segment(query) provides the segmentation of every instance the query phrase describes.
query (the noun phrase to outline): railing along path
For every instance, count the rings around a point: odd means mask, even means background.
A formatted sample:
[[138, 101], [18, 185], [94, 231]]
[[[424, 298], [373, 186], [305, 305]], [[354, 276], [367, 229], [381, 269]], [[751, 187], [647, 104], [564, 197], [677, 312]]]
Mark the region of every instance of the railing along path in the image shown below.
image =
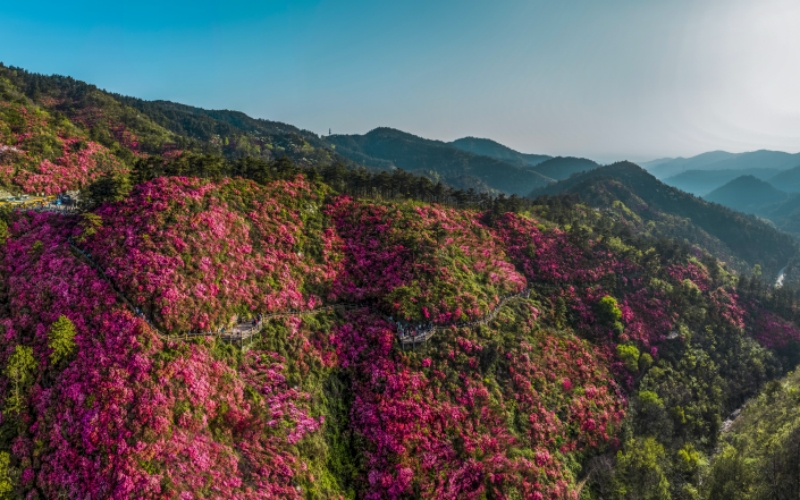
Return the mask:
[[[68, 243], [71, 249], [91, 267], [108, 283], [119, 300], [135, 315], [144, 320], [159, 337], [166, 340], [186, 340], [199, 337], [216, 337], [227, 343], [237, 344], [242, 348], [246, 347], [245, 342], [252, 344], [252, 339], [262, 331], [264, 320], [268, 318], [309, 315], [324, 311], [330, 311], [337, 308], [344, 309], [373, 308], [367, 303], [343, 303], [321, 306], [314, 309], [258, 314], [256, 322], [252, 320], [237, 323], [234, 327], [228, 329], [222, 328], [212, 331], [200, 331], [177, 333], [164, 333], [138, 308], [128, 299], [117, 285], [91, 257], [91, 255], [79, 247], [70, 236]], [[495, 319], [500, 309], [513, 299], [530, 297], [531, 288], [527, 287], [521, 292], [504, 296], [488, 314], [479, 320], [467, 322], [458, 322], [445, 325], [434, 325], [430, 323], [420, 323], [413, 325], [407, 322], [395, 321], [391, 316], [381, 315], [384, 319], [395, 327], [399, 344], [403, 348], [427, 342], [437, 332], [453, 328], [473, 328], [486, 325]], [[41, 204], [35, 208], [17, 207], [16, 210], [65, 213], [77, 211], [77, 207], [71, 207]], [[567, 286], [583, 286], [583, 283], [537, 283], [536, 288], [540, 291], [561, 291]]]
[[[117, 297], [134, 315], [143, 319], [158, 336], [165, 340], [187, 340], [192, 338], [213, 336], [227, 343], [236, 344], [243, 348], [252, 343], [254, 337], [261, 332], [264, 321], [275, 317], [298, 316], [313, 314], [338, 308], [351, 309], [371, 307], [367, 304], [343, 303], [323, 306], [307, 310], [294, 310], [256, 315], [258, 320], [241, 322], [232, 328], [207, 331], [194, 331], [178, 333], [166, 333], [160, 330], [151, 319], [130, 301], [116, 284], [94, 260], [89, 253], [85, 251], [70, 236], [68, 246], [84, 261], [97, 272], [102, 279], [107, 282]], [[384, 319], [396, 327], [398, 340], [402, 348], [427, 342], [434, 333], [452, 328], [472, 328], [490, 323], [495, 319], [500, 309], [511, 300], [523, 297], [528, 298], [531, 290], [527, 288], [521, 292], [503, 297], [488, 315], [478, 320], [467, 322], [460, 322], [447, 325], [413, 324], [395, 321], [391, 317], [381, 314]]]

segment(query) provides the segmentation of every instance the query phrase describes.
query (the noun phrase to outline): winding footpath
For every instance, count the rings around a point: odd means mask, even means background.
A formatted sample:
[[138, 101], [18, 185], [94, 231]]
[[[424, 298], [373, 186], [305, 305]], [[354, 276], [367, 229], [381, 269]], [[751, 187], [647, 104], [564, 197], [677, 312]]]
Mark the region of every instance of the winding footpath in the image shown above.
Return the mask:
[[[108, 283], [119, 300], [136, 316], [144, 320], [159, 337], [165, 340], [186, 340], [199, 337], [216, 337], [224, 342], [237, 345], [243, 349], [252, 344], [254, 338], [262, 332], [264, 321], [271, 318], [308, 315], [336, 309], [349, 309], [370, 308], [368, 304], [348, 303], [341, 303], [322, 306], [313, 309], [260, 314], [257, 321], [252, 320], [237, 323], [233, 328], [223, 328], [213, 331], [194, 331], [175, 334], [163, 332], [137, 307], [129, 300], [118, 286], [92, 258], [90, 254], [78, 246], [71, 236], [68, 240], [69, 246], [76, 256], [93, 268], [102, 279]], [[467, 322], [461, 322], [444, 325], [419, 324], [413, 325], [397, 321], [381, 313], [381, 317], [396, 328], [398, 342], [403, 349], [427, 342], [437, 332], [453, 328], [474, 328], [485, 325], [494, 320], [502, 307], [512, 300], [519, 298], [529, 298], [531, 288], [525, 288], [522, 292], [504, 296], [488, 315], [478, 320]]]

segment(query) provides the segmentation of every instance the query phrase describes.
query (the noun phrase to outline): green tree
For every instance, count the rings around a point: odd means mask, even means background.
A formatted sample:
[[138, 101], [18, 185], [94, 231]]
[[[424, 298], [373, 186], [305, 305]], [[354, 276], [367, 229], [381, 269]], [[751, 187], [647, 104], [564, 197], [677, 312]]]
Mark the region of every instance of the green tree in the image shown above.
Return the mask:
[[102, 177], [90, 184], [84, 193], [82, 203], [87, 208], [92, 208], [108, 202], [118, 202], [124, 199], [129, 193], [132, 187], [130, 177], [126, 174], [110, 174]]
[[670, 486], [665, 473], [666, 458], [663, 446], [652, 438], [629, 440], [623, 451], [618, 452], [614, 482], [617, 495], [626, 500], [669, 500], [671, 496], [669, 490]]
[[640, 351], [633, 345], [627, 344], [619, 344], [617, 347], [617, 353], [619, 358], [630, 372], [634, 373], [638, 372], [639, 368]]
[[2, 451], [4, 452], [0, 452], [0, 500], [4, 500], [14, 498], [11, 494], [14, 488], [14, 482], [11, 475], [10, 453]]
[[33, 354], [33, 349], [27, 346], [17, 345], [5, 368], [4, 373], [11, 382], [11, 390], [6, 402], [5, 411], [9, 412], [18, 413], [22, 410], [26, 392], [33, 384], [38, 366]]
[[615, 298], [607, 295], [600, 299], [597, 306], [598, 319], [602, 322], [609, 325], [617, 334], [621, 334], [623, 330], [623, 326], [621, 322], [622, 314], [617, 302]]
[[74, 352], [76, 345], [74, 339], [75, 333], [75, 327], [70, 319], [63, 315], [52, 324], [48, 333], [48, 347], [53, 350], [50, 355], [50, 359], [53, 366], [56, 366], [69, 357]]
[[81, 235], [76, 239], [80, 242], [84, 242], [86, 238], [95, 234], [98, 229], [102, 227], [102, 219], [100, 216], [90, 212], [86, 212], [81, 215], [82, 219], [80, 223], [82, 230]]

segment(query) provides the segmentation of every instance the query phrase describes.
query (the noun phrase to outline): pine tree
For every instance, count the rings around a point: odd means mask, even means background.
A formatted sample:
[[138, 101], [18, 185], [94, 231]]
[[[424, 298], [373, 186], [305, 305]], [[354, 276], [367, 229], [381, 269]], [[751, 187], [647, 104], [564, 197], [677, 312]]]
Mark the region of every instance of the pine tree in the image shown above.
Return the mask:
[[48, 334], [48, 345], [52, 350], [50, 355], [51, 365], [57, 366], [74, 352], [76, 345], [74, 340], [75, 332], [74, 324], [66, 316], [62, 315], [52, 324]]

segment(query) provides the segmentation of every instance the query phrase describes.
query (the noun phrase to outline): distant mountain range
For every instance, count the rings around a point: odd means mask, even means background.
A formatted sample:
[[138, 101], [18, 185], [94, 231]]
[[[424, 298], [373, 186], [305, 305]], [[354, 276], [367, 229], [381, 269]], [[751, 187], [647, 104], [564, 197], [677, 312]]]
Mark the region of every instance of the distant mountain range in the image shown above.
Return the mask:
[[[780, 229], [800, 240], [800, 192], [798, 178], [800, 174], [800, 167], [779, 173], [767, 181], [763, 181], [751, 175], [738, 177], [708, 194], [704, 198], [709, 201], [719, 204], [738, 211], [755, 215], [771, 221]], [[787, 189], [778, 189], [778, 185]]]
[[399, 168], [439, 180], [457, 188], [508, 194], [525, 195], [531, 191], [576, 173], [599, 167], [597, 163], [586, 159], [521, 153], [491, 140], [468, 137], [450, 143], [422, 138], [396, 129], [381, 127], [362, 135], [336, 135], [325, 137], [338, 153], [351, 160], [373, 168], [388, 169]]
[[745, 213], [757, 213], [761, 207], [782, 202], [788, 197], [787, 193], [777, 189], [770, 184], [751, 175], [745, 175], [737, 178], [710, 193], [704, 197], [708, 201], [726, 206]]
[[735, 179], [744, 175], [750, 175], [762, 180], [768, 180], [780, 173], [778, 169], [765, 169], [756, 168], [752, 169], [732, 170], [689, 170], [663, 180], [664, 183], [682, 190], [699, 196], [703, 196]]
[[746, 153], [731, 153], [723, 151], [716, 151], [704, 153], [690, 158], [661, 159], [650, 162], [644, 162], [640, 165], [647, 169], [651, 174], [660, 179], [665, 179], [689, 170], [733, 170], [756, 169], [767, 169], [786, 170], [800, 165], [800, 154], [792, 154], [778, 151], [760, 150]]
[[[534, 191], [529, 196], [576, 195], [593, 207], [612, 213], [620, 222], [629, 226], [634, 233], [689, 242], [729, 263], [734, 269], [745, 270], [757, 264], [761, 265], [767, 276], [775, 276], [797, 252], [798, 246], [789, 235], [776, 230], [772, 224], [756, 217], [743, 214], [704, 200], [663, 183], [637, 165], [627, 162], [622, 162], [575, 175]], [[762, 182], [751, 176], [752, 181]]]

